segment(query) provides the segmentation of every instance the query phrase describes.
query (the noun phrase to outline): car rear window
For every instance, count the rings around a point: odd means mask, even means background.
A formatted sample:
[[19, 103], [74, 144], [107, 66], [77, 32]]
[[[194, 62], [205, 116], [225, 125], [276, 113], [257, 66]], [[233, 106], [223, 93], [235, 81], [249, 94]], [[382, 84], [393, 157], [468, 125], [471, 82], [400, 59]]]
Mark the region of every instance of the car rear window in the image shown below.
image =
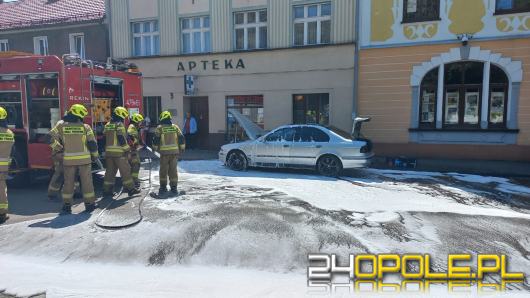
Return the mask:
[[330, 138], [326, 133], [321, 130], [317, 128], [311, 127], [302, 127], [301, 129], [300, 136], [299, 138], [295, 137], [295, 140], [297, 140], [301, 142], [329, 142]]

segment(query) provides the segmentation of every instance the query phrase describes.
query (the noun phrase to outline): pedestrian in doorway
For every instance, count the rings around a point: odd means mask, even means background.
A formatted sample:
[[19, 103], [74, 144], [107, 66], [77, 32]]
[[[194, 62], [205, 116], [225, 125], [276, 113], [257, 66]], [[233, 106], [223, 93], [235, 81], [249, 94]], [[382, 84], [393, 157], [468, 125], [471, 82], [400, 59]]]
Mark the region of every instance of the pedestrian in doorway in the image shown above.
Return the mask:
[[197, 124], [196, 120], [194, 116], [192, 116], [190, 112], [187, 112], [186, 115], [184, 122], [184, 134], [187, 148], [190, 149], [195, 149], [196, 145], [195, 143], [196, 141], [197, 128]]

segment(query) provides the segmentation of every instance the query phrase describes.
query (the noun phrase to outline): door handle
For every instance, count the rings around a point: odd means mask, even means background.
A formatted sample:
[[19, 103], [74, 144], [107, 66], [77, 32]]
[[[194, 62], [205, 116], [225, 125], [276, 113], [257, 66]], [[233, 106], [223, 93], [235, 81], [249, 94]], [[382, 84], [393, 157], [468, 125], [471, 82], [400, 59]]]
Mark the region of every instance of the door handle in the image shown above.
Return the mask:
[[322, 148], [322, 145], [316, 145], [313, 147], [318, 148]]
[[283, 145], [284, 148], [289, 148], [291, 146], [289, 145]]

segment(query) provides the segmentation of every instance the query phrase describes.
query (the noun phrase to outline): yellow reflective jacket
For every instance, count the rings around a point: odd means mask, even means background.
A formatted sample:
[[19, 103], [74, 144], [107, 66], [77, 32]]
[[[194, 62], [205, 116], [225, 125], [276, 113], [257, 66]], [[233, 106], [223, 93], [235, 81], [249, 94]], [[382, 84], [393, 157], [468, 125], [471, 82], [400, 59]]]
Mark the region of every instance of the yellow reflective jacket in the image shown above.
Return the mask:
[[105, 136], [105, 151], [106, 156], [111, 157], [121, 157], [125, 155], [125, 153], [130, 151], [130, 147], [127, 143], [127, 135], [125, 127], [123, 123], [119, 122], [110, 122], [105, 125], [103, 132]]
[[74, 123], [62, 121], [59, 121], [56, 125], [50, 132], [51, 140], [50, 145], [55, 152], [64, 152], [63, 163], [65, 166], [76, 165], [84, 165], [92, 163], [92, 158], [97, 158], [98, 156], [97, 143], [95, 139], [93, 131], [89, 125], [78, 122]]
[[0, 172], [6, 172], [9, 170], [9, 166], [11, 159], [11, 152], [14, 142], [14, 133], [7, 128], [2, 127], [0, 130]]
[[155, 131], [154, 145], [154, 149], [162, 155], [167, 155], [178, 154], [185, 149], [184, 137], [180, 129], [177, 125], [173, 124], [162, 124], [157, 127]]

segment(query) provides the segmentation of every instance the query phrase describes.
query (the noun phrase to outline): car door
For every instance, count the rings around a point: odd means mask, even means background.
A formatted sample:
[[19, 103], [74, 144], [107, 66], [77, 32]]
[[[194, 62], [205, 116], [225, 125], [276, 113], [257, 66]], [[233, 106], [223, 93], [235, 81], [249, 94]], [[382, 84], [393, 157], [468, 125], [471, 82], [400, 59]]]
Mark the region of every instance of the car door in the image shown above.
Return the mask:
[[295, 130], [289, 126], [285, 128], [281, 128], [268, 134], [256, 145], [254, 157], [255, 163], [259, 166], [269, 166], [273, 167], [286, 166], [290, 161], [290, 151], [293, 141]]
[[316, 159], [324, 147], [329, 144], [330, 139], [329, 135], [322, 130], [316, 127], [306, 126], [300, 126], [297, 130], [291, 150], [291, 164], [298, 166], [314, 166], [316, 163]]

